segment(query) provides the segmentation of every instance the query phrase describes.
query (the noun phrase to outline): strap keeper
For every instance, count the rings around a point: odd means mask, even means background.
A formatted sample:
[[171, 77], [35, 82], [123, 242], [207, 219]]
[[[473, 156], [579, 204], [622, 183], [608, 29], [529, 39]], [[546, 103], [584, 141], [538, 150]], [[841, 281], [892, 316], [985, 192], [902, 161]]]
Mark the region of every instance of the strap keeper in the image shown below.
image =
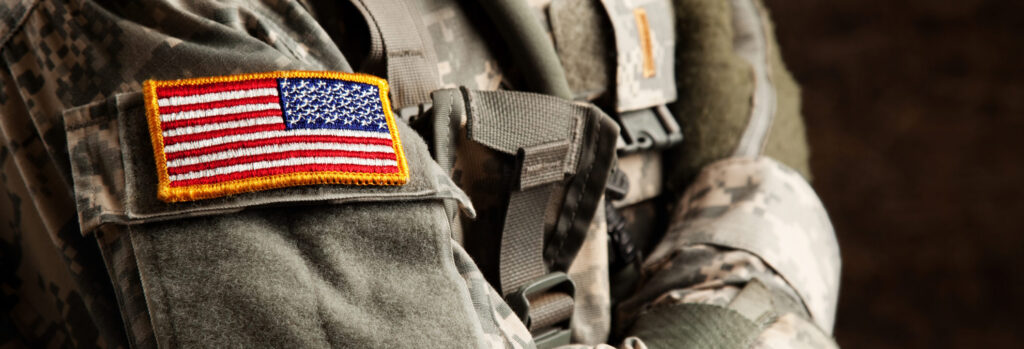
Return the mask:
[[519, 189], [523, 190], [540, 185], [561, 181], [565, 175], [565, 162], [570, 146], [569, 141], [553, 142], [519, 149], [517, 156], [520, 159], [519, 164], [520, 168], [519, 175]]

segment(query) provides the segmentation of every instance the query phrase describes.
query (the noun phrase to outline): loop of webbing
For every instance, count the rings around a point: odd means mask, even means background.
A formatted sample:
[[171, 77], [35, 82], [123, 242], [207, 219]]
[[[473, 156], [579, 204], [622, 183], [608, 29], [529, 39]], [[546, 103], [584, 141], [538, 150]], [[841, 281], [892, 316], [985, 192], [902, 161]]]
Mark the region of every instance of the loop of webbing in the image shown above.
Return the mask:
[[506, 296], [517, 291], [523, 286], [536, 279], [547, 274], [548, 269], [543, 259], [544, 239], [544, 215], [548, 202], [555, 185], [547, 184], [511, 193], [501, 239], [501, 246], [499, 254], [499, 269], [500, 287], [502, 294]]
[[[515, 185], [511, 187], [501, 236], [497, 279], [501, 293], [532, 331], [546, 331], [545, 333], [535, 332], [538, 338], [557, 338], [558, 344], [568, 333], [568, 324], [573, 311], [574, 288], [564, 273], [551, 274], [544, 257], [545, 245], [545, 216], [554, 194], [566, 175], [575, 171], [578, 158], [573, 151], [579, 151], [580, 133], [577, 128], [580, 117], [571, 102], [548, 96], [523, 93], [470, 91], [463, 89], [466, 100], [468, 138], [502, 153], [515, 156], [518, 171]], [[563, 296], [551, 296], [555, 291]], [[558, 290], [552, 288], [561, 285]], [[552, 275], [561, 276], [553, 279]]]
[[532, 331], [540, 331], [558, 325], [571, 317], [573, 311], [574, 301], [573, 296], [562, 292], [548, 292], [540, 295], [530, 300], [530, 320], [529, 329]]
[[397, 0], [357, 0], [352, 2], [364, 12], [368, 24], [379, 32], [387, 71], [387, 78], [391, 87], [392, 107], [398, 109], [427, 103], [431, 100], [430, 93], [440, 87], [440, 81], [437, 69], [437, 59], [432, 40], [422, 21], [422, 16], [413, 13], [405, 1]]
[[[484, 274], [524, 322], [537, 325], [531, 327], [539, 347], [568, 343], [575, 287], [564, 272], [575, 258], [596, 211], [614, 160], [615, 142], [619, 129], [615, 122], [593, 105], [580, 104], [564, 99], [532, 93], [508, 91], [475, 91], [462, 88], [434, 91], [433, 98], [435, 155], [444, 168], [452, 168], [455, 158], [448, 148], [454, 148], [461, 122], [465, 116], [465, 139], [515, 160], [514, 178], [507, 187], [493, 189], [508, 193], [498, 245], [482, 249], [474, 257], [484, 268]], [[495, 247], [501, 252], [493, 256]], [[554, 226], [545, 226], [554, 219]]]

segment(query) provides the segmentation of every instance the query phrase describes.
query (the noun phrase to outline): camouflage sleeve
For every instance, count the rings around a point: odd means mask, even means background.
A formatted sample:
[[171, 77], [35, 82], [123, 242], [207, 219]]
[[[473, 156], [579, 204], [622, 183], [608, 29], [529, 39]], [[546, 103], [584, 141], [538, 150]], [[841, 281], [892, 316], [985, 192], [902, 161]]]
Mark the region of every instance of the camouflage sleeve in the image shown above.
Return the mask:
[[666, 234], [642, 264], [645, 278], [635, 293], [617, 305], [615, 328], [620, 337], [636, 336], [652, 347], [835, 347], [830, 337], [837, 299], [840, 261], [833, 230], [823, 206], [805, 178], [809, 178], [807, 145], [799, 109], [800, 91], [782, 63], [767, 12], [758, 0], [675, 0], [676, 25], [679, 35], [676, 57], [680, 101], [671, 107], [685, 133], [684, 145], [666, 154], [666, 187], [676, 198]]
[[[289, 347], [327, 347], [333, 342], [362, 347], [533, 347], [530, 335], [458, 245], [450, 242], [451, 230], [443, 201], [462, 194], [430, 159], [426, 144], [405, 123], [398, 125], [410, 170], [418, 176], [389, 194], [370, 194], [367, 201], [318, 201], [319, 191], [297, 193], [302, 202], [271, 207], [258, 202], [267, 193], [253, 193], [235, 209], [209, 210], [200, 215], [166, 211], [174, 207], [153, 202], [138, 206], [136, 198], [153, 199], [154, 187], [132, 187], [126, 178], [143, 172], [125, 171], [126, 166], [152, 166], [152, 158], [133, 162], [134, 156], [152, 154], [152, 149], [135, 143], [145, 131], [140, 84], [147, 79], [170, 79], [282, 70], [351, 71], [347, 59], [307, 9], [294, 1], [182, 1], [112, 2], [28, 0], [0, 2], [0, 276], [0, 347]], [[108, 215], [103, 223], [79, 218]], [[422, 192], [422, 199], [399, 196]], [[178, 206], [188, 211], [201, 204]]]
[[773, 347], [781, 343], [796, 347], [826, 347], [835, 345], [829, 337], [834, 319], [840, 265], [838, 249], [832, 228], [821, 204], [807, 182], [795, 171], [769, 158], [733, 158], [715, 163], [704, 169], [680, 201], [665, 238], [645, 262], [643, 268], [648, 278], [639, 291], [619, 306], [620, 324], [633, 324], [626, 333], [638, 336], [652, 346], [687, 344], [727, 343]]

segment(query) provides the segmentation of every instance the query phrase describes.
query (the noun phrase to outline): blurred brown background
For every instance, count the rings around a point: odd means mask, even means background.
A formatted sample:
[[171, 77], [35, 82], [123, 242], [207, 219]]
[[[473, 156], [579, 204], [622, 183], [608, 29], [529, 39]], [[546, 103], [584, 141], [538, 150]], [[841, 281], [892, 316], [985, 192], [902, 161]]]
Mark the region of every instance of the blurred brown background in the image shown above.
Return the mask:
[[777, 33], [787, 64], [803, 86], [804, 108], [812, 150], [813, 183], [833, 217], [844, 259], [839, 311], [835, 334], [840, 344], [847, 348], [964, 347], [1018, 347], [1024, 340], [1024, 265], [1021, 261], [1024, 243], [1024, 123], [1024, 1], [765, 0], [777, 24]]

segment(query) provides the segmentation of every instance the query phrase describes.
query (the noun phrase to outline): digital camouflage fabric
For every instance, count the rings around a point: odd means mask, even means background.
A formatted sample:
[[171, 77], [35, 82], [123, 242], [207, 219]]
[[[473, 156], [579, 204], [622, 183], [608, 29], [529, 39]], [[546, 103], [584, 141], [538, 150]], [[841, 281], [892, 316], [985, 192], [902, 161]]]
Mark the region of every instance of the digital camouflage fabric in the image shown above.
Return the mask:
[[[573, 348], [752, 347], [831, 347], [840, 262], [832, 227], [806, 179], [807, 152], [799, 110], [799, 90], [781, 63], [766, 10], [755, 0], [626, 0], [364, 1], [172, 1], [4, 0], [0, 2], [0, 320], [0, 347], [441, 347], [536, 348], [535, 335], [487, 278], [485, 256], [496, 256], [510, 191], [518, 179], [517, 155], [495, 152], [467, 135], [467, 101], [446, 87], [493, 93], [567, 85], [577, 107], [597, 111], [594, 122], [614, 123], [625, 113], [667, 108], [682, 127], [684, 141], [668, 151], [651, 149], [624, 155], [575, 142], [572, 158], [586, 153], [594, 163], [614, 163], [631, 184], [622, 198], [596, 188], [586, 193], [598, 206], [581, 232], [579, 247], [544, 266], [566, 272], [576, 285], [569, 322]], [[140, 85], [147, 79], [179, 79], [281, 70], [356, 71], [388, 79], [400, 118], [398, 129], [410, 169], [409, 183], [400, 187], [306, 186], [235, 195], [192, 203], [167, 204], [156, 199], [153, 151], [147, 137]], [[566, 200], [569, 185], [553, 191], [541, 219], [546, 231], [556, 231], [562, 206], [586, 201]], [[624, 268], [612, 263], [622, 240], [608, 232], [621, 228], [630, 233], [641, 256]], [[518, 41], [505, 39], [535, 24], [548, 33]], [[572, 137], [599, 138], [598, 132], [576, 125]], [[572, 169], [564, 181], [590, 178], [589, 172]], [[558, 55], [538, 62], [523, 62], [545, 52]], [[529, 19], [533, 22], [495, 21], [495, 8], [504, 19]], [[540, 77], [531, 68], [565, 73]], [[498, 117], [513, 118], [521, 111], [507, 109]]]

